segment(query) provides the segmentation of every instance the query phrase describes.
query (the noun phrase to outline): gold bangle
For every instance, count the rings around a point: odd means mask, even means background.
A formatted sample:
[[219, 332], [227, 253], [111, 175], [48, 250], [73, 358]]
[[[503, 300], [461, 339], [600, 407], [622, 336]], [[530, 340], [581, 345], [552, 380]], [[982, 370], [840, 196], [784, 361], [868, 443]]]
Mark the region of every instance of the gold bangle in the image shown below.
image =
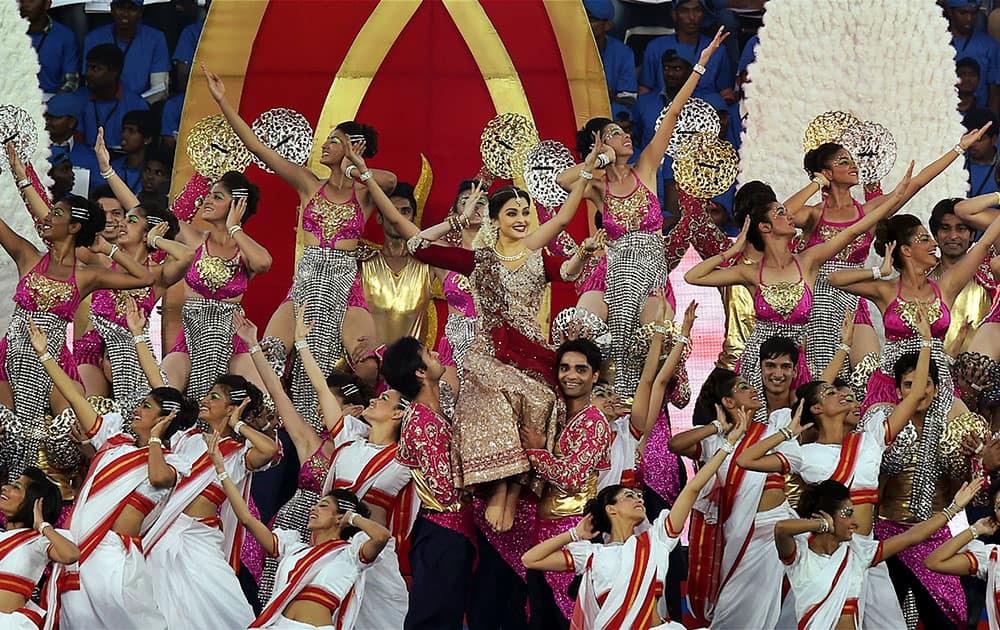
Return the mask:
[[998, 206], [1000, 206], [1000, 191], [998, 191], [994, 193], [996, 196], [997, 200], [995, 204], [993, 205]]

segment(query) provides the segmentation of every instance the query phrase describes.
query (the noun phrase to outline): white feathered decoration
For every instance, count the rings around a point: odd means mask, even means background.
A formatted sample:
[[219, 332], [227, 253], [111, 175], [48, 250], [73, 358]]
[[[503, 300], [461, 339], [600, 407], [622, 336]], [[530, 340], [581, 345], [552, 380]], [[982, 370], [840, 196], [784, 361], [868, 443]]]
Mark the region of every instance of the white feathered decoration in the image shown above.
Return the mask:
[[[48, 155], [49, 143], [45, 130], [44, 109], [41, 90], [37, 78], [39, 67], [37, 56], [27, 32], [28, 23], [19, 15], [18, 3], [9, 0], [0, 4], [0, 33], [5, 33], [0, 39], [0, 67], [5, 69], [0, 75], [0, 104], [12, 104], [26, 111], [34, 121], [40, 137], [35, 151], [30, 160], [44, 185], [50, 186]], [[6, 153], [0, 153], [4, 165], [0, 174], [0, 216], [18, 234], [30, 240], [39, 248], [44, 247], [36, 232], [32, 219], [19, 195], [6, 161]], [[0, 301], [0, 335], [6, 332], [13, 305], [11, 298], [14, 294], [18, 278], [17, 270], [10, 256], [0, 253]]]
[[[890, 174], [881, 181], [884, 192], [890, 191], [900, 180], [910, 160], [916, 160], [915, 173], [948, 151], [965, 132], [957, 107], [955, 66], [946, 21], [939, 6], [930, 0], [854, 0], [846, 4], [841, 0], [772, 0], [768, 2], [755, 61], [749, 68], [746, 106], [747, 116], [740, 156], [740, 183], [758, 179], [770, 183], [781, 199], [804, 187], [809, 179], [802, 169], [804, 129], [815, 116], [830, 110], [849, 111], [862, 120], [871, 120], [889, 128], [898, 145], [898, 158]], [[916, 215], [926, 222], [935, 203], [944, 197], [965, 196], [969, 183], [960, 157], [902, 209]], [[852, 191], [860, 199], [864, 199], [861, 185]], [[809, 203], [818, 203], [818, 193]]]

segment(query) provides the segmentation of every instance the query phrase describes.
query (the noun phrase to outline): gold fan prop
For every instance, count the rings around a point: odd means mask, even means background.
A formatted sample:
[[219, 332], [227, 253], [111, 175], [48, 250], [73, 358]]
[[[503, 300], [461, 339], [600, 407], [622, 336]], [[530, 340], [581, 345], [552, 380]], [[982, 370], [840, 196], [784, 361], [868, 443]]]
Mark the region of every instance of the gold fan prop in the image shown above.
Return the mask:
[[198, 121], [192, 128], [187, 138], [187, 154], [193, 168], [200, 174], [210, 179], [217, 179], [229, 171], [243, 172], [250, 163], [251, 157], [248, 150], [222, 115], [218, 114], [206, 117]]
[[505, 179], [514, 179], [515, 174], [521, 174], [529, 151], [539, 143], [538, 132], [533, 122], [523, 115], [509, 112], [500, 114], [489, 122], [482, 132], [480, 150], [484, 165], [494, 177]]
[[859, 119], [851, 113], [842, 111], [828, 111], [814, 118], [805, 129], [803, 140], [803, 148], [804, 152], [810, 151], [825, 143], [839, 141], [845, 130], [859, 123]]
[[733, 145], [710, 132], [701, 132], [690, 137], [678, 150], [673, 167], [675, 180], [680, 188], [696, 198], [707, 199], [721, 195], [733, 185], [738, 173], [738, 155]]

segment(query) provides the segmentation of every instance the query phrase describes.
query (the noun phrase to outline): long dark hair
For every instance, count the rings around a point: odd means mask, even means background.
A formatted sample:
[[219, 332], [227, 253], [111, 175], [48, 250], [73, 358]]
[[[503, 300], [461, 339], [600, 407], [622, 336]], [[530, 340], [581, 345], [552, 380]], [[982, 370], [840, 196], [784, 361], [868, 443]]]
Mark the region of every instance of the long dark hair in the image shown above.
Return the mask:
[[158, 387], [151, 390], [149, 395], [160, 407], [160, 415], [165, 416], [169, 414], [173, 408], [177, 407], [177, 414], [167, 427], [162, 437], [165, 442], [169, 443], [171, 437], [179, 431], [183, 431], [193, 427], [198, 418], [199, 408], [198, 404], [173, 387]]
[[877, 254], [884, 257], [889, 243], [894, 241], [896, 245], [892, 253], [892, 266], [898, 270], [902, 269], [901, 246], [910, 244], [922, 225], [920, 219], [912, 215], [903, 214], [880, 220], [875, 227], [875, 233], [874, 248]]
[[617, 504], [617, 497], [618, 493], [628, 488], [619, 484], [615, 484], [606, 487], [599, 491], [596, 497], [588, 501], [585, 506], [583, 512], [584, 516], [591, 515], [594, 529], [599, 532], [610, 534], [612, 527], [610, 518], [606, 511], [606, 506]]
[[[334, 499], [337, 504], [337, 514], [343, 514], [349, 509], [364, 518], [369, 518], [371, 514], [369, 506], [360, 500], [356, 495], [345, 489], [333, 489], [325, 496]], [[348, 540], [355, 534], [362, 530], [353, 526], [343, 527], [340, 533], [341, 540]]]
[[722, 404], [722, 399], [731, 395], [740, 378], [738, 374], [725, 368], [715, 368], [710, 373], [703, 384], [695, 403], [692, 418], [692, 425], [706, 426], [716, 419], [716, 404]]
[[63, 501], [61, 493], [57, 485], [46, 476], [43, 471], [36, 467], [27, 467], [21, 474], [30, 481], [25, 489], [23, 500], [16, 513], [10, 517], [9, 522], [18, 523], [30, 528], [34, 526], [34, 505], [36, 500], [42, 499], [42, 513], [45, 521], [51, 523], [55, 522], [61, 514]]

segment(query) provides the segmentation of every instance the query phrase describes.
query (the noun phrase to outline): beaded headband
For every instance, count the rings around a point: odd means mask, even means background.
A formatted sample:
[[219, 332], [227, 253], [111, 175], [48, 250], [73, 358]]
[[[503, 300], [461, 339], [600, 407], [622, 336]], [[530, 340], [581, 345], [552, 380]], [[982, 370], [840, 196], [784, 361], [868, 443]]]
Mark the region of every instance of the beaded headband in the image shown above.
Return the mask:
[[160, 406], [161, 410], [168, 412], [180, 411], [180, 403], [176, 401], [169, 400], [165, 400], [160, 402]]
[[352, 383], [348, 383], [340, 387], [341, 394], [346, 397], [356, 394], [360, 391], [358, 387]]
[[152, 215], [146, 217], [147, 224], [150, 226], [155, 226], [160, 224], [164, 222], [164, 219], [158, 216]]
[[249, 198], [249, 189], [245, 188], [235, 188], [231, 190], [231, 196], [234, 198]]
[[90, 211], [85, 208], [75, 207], [71, 207], [71, 217], [79, 220], [84, 221], [88, 219], [90, 215]]
[[347, 499], [338, 499], [337, 502], [338, 508], [340, 512], [352, 511], [356, 511], [358, 504], [351, 501]]
[[235, 402], [241, 402], [248, 397], [247, 389], [234, 389], [229, 392], [229, 398]]

